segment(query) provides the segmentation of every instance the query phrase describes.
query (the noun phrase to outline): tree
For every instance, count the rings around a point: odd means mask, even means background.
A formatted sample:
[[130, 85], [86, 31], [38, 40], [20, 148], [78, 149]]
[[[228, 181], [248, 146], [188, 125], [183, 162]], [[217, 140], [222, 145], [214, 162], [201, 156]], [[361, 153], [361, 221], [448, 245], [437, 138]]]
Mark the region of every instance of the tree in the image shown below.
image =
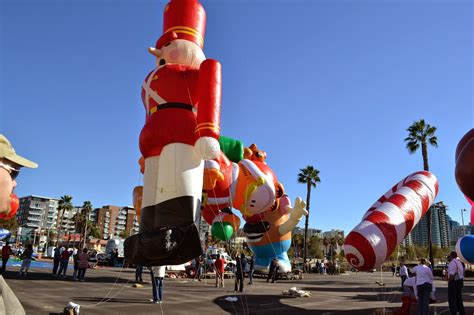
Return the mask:
[[294, 257], [296, 258], [300, 257], [303, 246], [304, 241], [303, 240], [303, 236], [300, 234], [293, 234], [292, 237], [292, 245]]
[[84, 201], [81, 212], [83, 213], [84, 217], [85, 224], [84, 229], [84, 247], [86, 247], [87, 235], [87, 227], [89, 218], [89, 214], [92, 210], [92, 203], [89, 201]]
[[96, 223], [89, 220], [87, 223], [87, 235], [91, 236], [94, 238], [100, 238], [101, 236], [101, 232], [99, 227]]
[[18, 227], [17, 220], [16, 222], [16, 217], [14, 217], [10, 219], [0, 219], [0, 227], [8, 230], [13, 233]]
[[309, 164], [306, 168], [300, 169], [300, 173], [298, 175], [298, 183], [306, 184], [307, 190], [306, 206], [307, 208], [308, 214], [305, 219], [304, 247], [304, 252], [303, 256], [304, 266], [306, 266], [307, 251], [308, 229], [308, 225], [310, 205], [311, 188], [313, 187], [315, 188], [317, 183], [320, 183], [319, 171]]
[[[408, 137], [403, 140], [406, 142], [406, 147], [410, 154], [414, 154], [421, 146], [421, 149], [423, 161], [423, 166], [425, 171], [429, 171], [428, 156], [428, 152], [427, 148], [429, 144], [435, 147], [439, 146], [438, 145], [438, 140], [435, 134], [437, 128], [426, 123], [424, 119], [420, 119], [419, 121], [415, 121], [407, 130], [409, 133]], [[432, 224], [431, 207], [426, 214], [427, 219], [428, 235], [429, 257], [432, 266], [434, 266], [433, 250], [432, 245], [432, 236], [431, 234]]]
[[128, 236], [128, 232], [127, 230], [123, 230], [119, 233], [119, 237], [122, 238], [127, 238]]
[[312, 258], [316, 258], [319, 259], [323, 258], [321, 247], [321, 239], [315, 235], [314, 235], [309, 239], [308, 250], [309, 254]]
[[327, 258], [328, 252], [328, 247], [330, 244], [330, 239], [326, 237], [325, 238], [324, 236], [322, 241], [325, 248], [325, 257], [323, 258]]
[[65, 195], [60, 197], [60, 201], [59, 199], [57, 210], [58, 209], [57, 225], [58, 237], [59, 238], [62, 227], [62, 224], [64, 219], [64, 215], [65, 211], [69, 211], [73, 208], [72, 201], [72, 197], [68, 195]]

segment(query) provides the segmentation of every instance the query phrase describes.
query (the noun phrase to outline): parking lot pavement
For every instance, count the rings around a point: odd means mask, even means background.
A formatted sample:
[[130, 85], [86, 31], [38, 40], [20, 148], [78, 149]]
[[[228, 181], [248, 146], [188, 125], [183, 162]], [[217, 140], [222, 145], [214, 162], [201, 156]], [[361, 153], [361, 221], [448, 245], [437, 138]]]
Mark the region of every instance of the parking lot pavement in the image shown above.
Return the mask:
[[[255, 278], [253, 286], [248, 286], [246, 280], [243, 294], [234, 292], [232, 279], [225, 279], [226, 288], [215, 288], [215, 279], [204, 279], [200, 282], [196, 282], [191, 279], [165, 279], [164, 292], [164, 304], [151, 304], [151, 286], [147, 271], [143, 275], [145, 282], [141, 288], [134, 288], [134, 269], [106, 268], [86, 270], [86, 282], [75, 282], [71, 280], [72, 270], [66, 279], [52, 277], [49, 270], [41, 268], [33, 268], [26, 279], [18, 277], [17, 268], [13, 267], [5, 275], [6, 280], [18, 297], [28, 314], [39, 314], [60, 313], [70, 300], [81, 305], [81, 314], [147, 314], [151, 313], [174, 314], [274, 314], [372, 314], [385, 307], [387, 314], [401, 305], [399, 288], [400, 278], [394, 278], [385, 273], [381, 277], [380, 273], [363, 273], [331, 276], [310, 274], [305, 276], [303, 280], [281, 280], [274, 284], [267, 283], [264, 278]], [[445, 282], [436, 280], [438, 303], [430, 305], [431, 313], [447, 314], [447, 286]], [[464, 299], [467, 313], [474, 312], [474, 280], [467, 279], [464, 290]], [[284, 296], [281, 292], [292, 287], [312, 292], [311, 297], [299, 298]], [[226, 301], [227, 297], [238, 297], [236, 302]], [[383, 287], [375, 282], [384, 283]]]

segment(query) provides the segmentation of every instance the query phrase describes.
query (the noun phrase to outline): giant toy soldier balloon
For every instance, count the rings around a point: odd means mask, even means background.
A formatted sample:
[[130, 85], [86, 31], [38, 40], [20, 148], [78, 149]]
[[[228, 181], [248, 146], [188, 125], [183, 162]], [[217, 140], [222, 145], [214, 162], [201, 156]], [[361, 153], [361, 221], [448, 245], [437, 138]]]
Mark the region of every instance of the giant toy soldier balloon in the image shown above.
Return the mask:
[[148, 266], [184, 263], [201, 254], [202, 250], [196, 223], [200, 215], [200, 209], [203, 175], [203, 160], [216, 158], [220, 152], [218, 139], [220, 131], [221, 77], [221, 67], [219, 62], [205, 58], [203, 51], [206, 15], [203, 8], [197, 0], [170, 0], [164, 11], [163, 34], [149, 51], [156, 59], [156, 68], [148, 74], [142, 86], [142, 98], [146, 113], [145, 124], [140, 135], [140, 149], [144, 159], [144, 182], [140, 226], [140, 233], [128, 238], [125, 245], [126, 258], [133, 262]]

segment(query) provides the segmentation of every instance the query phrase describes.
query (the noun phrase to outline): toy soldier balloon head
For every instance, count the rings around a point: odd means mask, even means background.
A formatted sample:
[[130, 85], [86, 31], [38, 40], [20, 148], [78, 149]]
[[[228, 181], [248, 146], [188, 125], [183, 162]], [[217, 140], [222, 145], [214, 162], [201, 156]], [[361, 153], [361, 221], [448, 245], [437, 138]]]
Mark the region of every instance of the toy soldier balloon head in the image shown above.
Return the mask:
[[204, 38], [206, 23], [206, 16], [203, 6], [196, 0], [172, 0], [166, 7], [164, 11], [163, 34], [157, 41], [154, 47], [149, 47], [149, 52], [157, 57], [157, 66], [160, 67], [167, 63], [188, 65], [198, 68], [201, 63], [205, 58], [204, 54], [202, 50], [204, 43]]

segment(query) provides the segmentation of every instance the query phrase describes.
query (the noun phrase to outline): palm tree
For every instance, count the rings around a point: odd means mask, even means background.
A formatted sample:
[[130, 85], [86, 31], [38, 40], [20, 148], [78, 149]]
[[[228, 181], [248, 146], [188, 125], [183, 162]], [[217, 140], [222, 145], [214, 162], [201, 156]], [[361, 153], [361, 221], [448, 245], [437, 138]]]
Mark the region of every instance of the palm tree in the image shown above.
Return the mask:
[[299, 255], [300, 257], [303, 242], [303, 238], [301, 234], [295, 234], [292, 236], [293, 242], [293, 247], [295, 250], [295, 258], [299, 258]]
[[323, 237], [323, 241], [322, 239], [323, 244], [325, 247], [325, 257], [323, 258], [327, 258], [328, 251], [328, 247], [330, 243], [330, 239], [326, 237]]
[[66, 195], [62, 196], [61, 196], [57, 206], [58, 212], [57, 223], [58, 239], [59, 239], [62, 226], [63, 218], [64, 220], [64, 215], [65, 211], [69, 211], [73, 208], [72, 201], [72, 196]]
[[[424, 119], [420, 119], [419, 121], [415, 121], [407, 130], [409, 133], [408, 137], [403, 140], [406, 142], [406, 147], [411, 155], [419, 149], [421, 144], [421, 149], [423, 161], [424, 170], [429, 172], [428, 156], [428, 152], [427, 148], [428, 144], [429, 144], [437, 148], [438, 144], [438, 139], [435, 135], [437, 128], [426, 123]], [[428, 234], [429, 256], [430, 261], [433, 267], [434, 265], [431, 229], [432, 225], [431, 208], [427, 211], [426, 217], [427, 217]]]
[[298, 183], [305, 184], [307, 185], [307, 195], [306, 202], [308, 214], [306, 217], [305, 222], [304, 245], [304, 255], [303, 253], [304, 266], [306, 266], [307, 250], [307, 241], [308, 225], [309, 215], [310, 203], [311, 187], [316, 187], [316, 184], [320, 182], [319, 174], [319, 170], [315, 169], [313, 166], [309, 165], [305, 168], [300, 170], [300, 172], [298, 175]]
[[84, 235], [84, 247], [86, 247], [87, 233], [87, 226], [89, 214], [91, 212], [93, 207], [91, 202], [89, 201], [84, 201], [82, 208], [82, 212], [83, 212], [85, 218]]

